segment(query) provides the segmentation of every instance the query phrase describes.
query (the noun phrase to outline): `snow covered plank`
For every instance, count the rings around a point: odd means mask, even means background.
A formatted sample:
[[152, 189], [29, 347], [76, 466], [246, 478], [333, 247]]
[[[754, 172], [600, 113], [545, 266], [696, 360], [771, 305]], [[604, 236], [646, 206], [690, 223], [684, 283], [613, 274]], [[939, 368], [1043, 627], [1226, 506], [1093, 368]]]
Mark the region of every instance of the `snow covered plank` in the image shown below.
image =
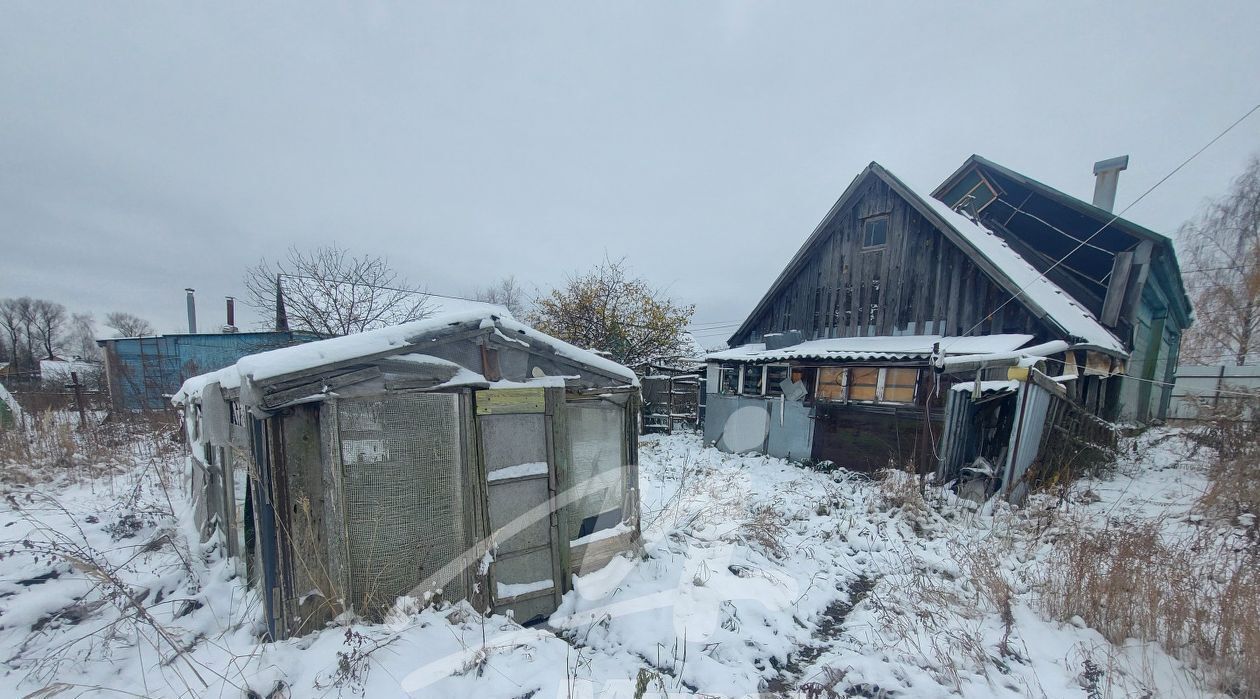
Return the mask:
[[487, 482], [496, 482], [520, 478], [539, 476], [545, 476], [548, 472], [548, 464], [545, 462], [530, 462], [501, 468], [490, 472], [487, 477]]

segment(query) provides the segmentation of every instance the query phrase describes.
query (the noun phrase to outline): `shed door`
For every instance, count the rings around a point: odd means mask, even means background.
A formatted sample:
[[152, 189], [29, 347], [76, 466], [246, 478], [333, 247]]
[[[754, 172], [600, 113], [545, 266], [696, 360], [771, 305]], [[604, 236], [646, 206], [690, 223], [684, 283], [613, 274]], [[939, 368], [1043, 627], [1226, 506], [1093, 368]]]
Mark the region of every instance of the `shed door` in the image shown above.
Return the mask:
[[477, 417], [487, 484], [488, 518], [495, 548], [489, 578], [495, 613], [510, 613], [520, 623], [539, 621], [549, 616], [558, 606], [561, 587], [558, 524], [554, 503], [555, 479], [553, 450], [550, 441], [551, 419], [545, 412], [545, 394], [543, 389], [493, 389], [477, 392]]

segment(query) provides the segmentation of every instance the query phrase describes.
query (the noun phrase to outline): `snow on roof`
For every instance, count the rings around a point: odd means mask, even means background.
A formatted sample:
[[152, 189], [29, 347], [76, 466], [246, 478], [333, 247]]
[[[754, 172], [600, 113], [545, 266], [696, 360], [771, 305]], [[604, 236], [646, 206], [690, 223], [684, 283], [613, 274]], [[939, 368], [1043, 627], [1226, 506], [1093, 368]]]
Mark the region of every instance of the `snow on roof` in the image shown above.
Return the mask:
[[808, 341], [775, 350], [766, 350], [764, 344], [753, 344], [708, 354], [709, 361], [724, 361], [764, 362], [794, 359], [813, 359], [847, 361], [923, 359], [931, 356], [933, 345], [939, 343], [947, 354], [980, 354], [1009, 352], [1021, 347], [1033, 339], [1031, 334], [1003, 334], [985, 336], [951, 337], [932, 335], [879, 336], [838, 338]]
[[1093, 314], [1036, 269], [999, 237], [935, 199], [922, 198], [928, 205], [969, 244], [1008, 277], [1009, 281], [1022, 290], [1021, 295], [1045, 312], [1051, 321], [1059, 326], [1069, 335], [1080, 340], [1075, 346], [1097, 349], [1121, 356], [1127, 356], [1124, 344], [1097, 320]]
[[218, 382], [223, 388], [238, 388], [246, 377], [255, 382], [264, 382], [270, 379], [323, 366], [389, 352], [393, 349], [421, 345], [424, 336], [438, 331], [448, 326], [480, 321], [480, 328], [494, 328], [511, 340], [540, 343], [553, 349], [561, 357], [593, 368], [637, 386], [637, 379], [631, 370], [592, 351], [581, 349], [536, 330], [498, 313], [499, 307], [471, 301], [474, 305], [461, 310], [439, 313], [424, 319], [355, 334], [306, 343], [245, 356], [229, 367], [188, 379], [172, 399], [175, 404], [182, 404], [190, 397], [198, 395], [210, 383]]

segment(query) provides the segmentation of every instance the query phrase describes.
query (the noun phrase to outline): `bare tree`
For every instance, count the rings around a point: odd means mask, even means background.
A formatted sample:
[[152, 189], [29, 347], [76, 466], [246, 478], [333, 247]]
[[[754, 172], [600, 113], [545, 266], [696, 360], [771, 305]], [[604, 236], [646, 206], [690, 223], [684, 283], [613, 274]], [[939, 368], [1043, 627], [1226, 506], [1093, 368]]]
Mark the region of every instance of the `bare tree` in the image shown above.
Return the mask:
[[42, 299], [36, 299], [32, 304], [35, 332], [47, 359], [53, 359], [67, 320], [67, 310], [62, 304]]
[[19, 321], [23, 329], [22, 335], [25, 340], [26, 348], [26, 356], [30, 369], [35, 367], [35, 358], [34, 349], [36, 320], [35, 301], [28, 297], [21, 297], [16, 300]]
[[0, 299], [0, 329], [3, 329], [8, 340], [10, 351], [10, 359], [13, 363], [16, 370], [21, 367], [20, 359], [21, 355], [20, 344], [23, 338], [23, 320], [22, 301], [26, 301], [29, 306], [29, 299]]
[[1182, 357], [1189, 362], [1211, 364], [1228, 361], [1240, 366], [1260, 357], [1260, 209], [1260, 156], [1253, 156], [1244, 172], [1236, 179], [1225, 197], [1208, 204], [1199, 216], [1182, 227], [1179, 237], [1187, 260], [1186, 285], [1195, 307], [1195, 323], [1187, 332], [1183, 341]]
[[509, 276], [503, 278], [495, 284], [478, 289], [474, 294], [475, 300], [502, 306], [518, 318], [524, 318], [526, 314], [528, 301], [525, 290], [516, 280], [514, 276]]
[[677, 304], [662, 291], [651, 286], [644, 280], [632, 277], [624, 260], [606, 261], [584, 274], [569, 278], [565, 286], [539, 298], [528, 320], [541, 330], [573, 344], [606, 352], [617, 361], [630, 367], [647, 362], [670, 363], [692, 354], [692, 340], [685, 330], [694, 312], [694, 305]]
[[92, 313], [76, 313], [71, 316], [65, 342], [68, 351], [78, 358], [90, 360], [98, 359], [100, 355], [100, 348], [95, 342], [96, 336], [95, 320]]
[[283, 311], [291, 328], [326, 335], [345, 335], [423, 318], [429, 315], [425, 293], [400, 278], [384, 258], [365, 255], [358, 258], [336, 245], [305, 252], [291, 247], [286, 258], [273, 263], [264, 259], [247, 271], [244, 280], [249, 296], [248, 304], [262, 311], [275, 310], [279, 314], [277, 299], [282, 284]]
[[116, 331], [115, 337], [141, 337], [155, 334], [153, 326], [146, 320], [125, 312], [111, 312], [106, 315], [105, 325]]

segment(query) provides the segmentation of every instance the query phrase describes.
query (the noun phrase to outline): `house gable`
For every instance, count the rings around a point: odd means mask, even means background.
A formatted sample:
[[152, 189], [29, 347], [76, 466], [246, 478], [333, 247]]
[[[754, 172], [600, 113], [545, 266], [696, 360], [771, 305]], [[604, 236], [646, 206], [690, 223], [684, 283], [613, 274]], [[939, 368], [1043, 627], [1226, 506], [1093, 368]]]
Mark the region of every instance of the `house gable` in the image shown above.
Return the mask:
[[[757, 341], [767, 333], [799, 329], [806, 339], [885, 335], [940, 335], [1026, 333], [1044, 341], [1069, 335], [992, 260], [985, 256], [938, 211], [880, 165], [873, 162], [855, 178], [729, 342], [733, 346]], [[1019, 302], [1002, 304], [1014, 295]], [[871, 236], [871, 226], [883, 235]]]

